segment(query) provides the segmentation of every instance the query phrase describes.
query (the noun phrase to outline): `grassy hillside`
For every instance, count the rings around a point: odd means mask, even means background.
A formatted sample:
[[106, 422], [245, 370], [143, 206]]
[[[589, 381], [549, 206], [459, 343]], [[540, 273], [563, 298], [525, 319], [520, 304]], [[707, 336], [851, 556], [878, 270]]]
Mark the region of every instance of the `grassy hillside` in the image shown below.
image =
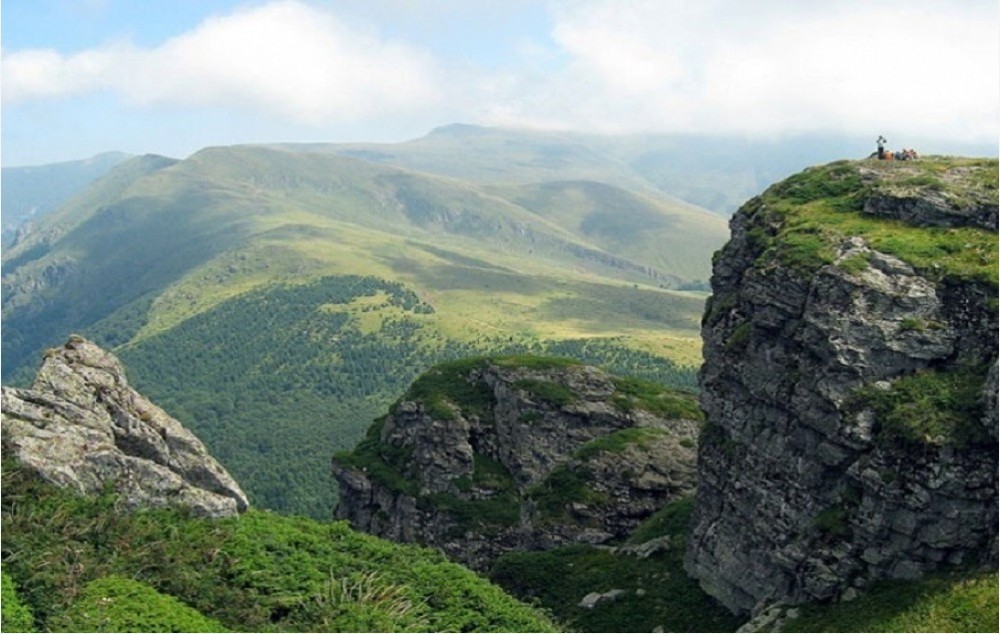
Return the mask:
[[[542, 192], [506, 186], [489, 188], [452, 178], [427, 175], [348, 157], [254, 147], [208, 148], [181, 162], [148, 156], [128, 161], [53, 215], [30, 239], [3, 254], [3, 380], [27, 383], [42, 351], [76, 331], [116, 350], [127, 364], [133, 382], [195, 431], [243, 484], [255, 505], [326, 518], [336, 500], [326, 462], [334, 450], [349, 448], [419, 372], [441, 360], [474, 354], [529, 351], [579, 354], [589, 363], [690, 388], [701, 351], [698, 330], [705, 294], [663, 287], [699, 287], [707, 275], [711, 250], [725, 238], [724, 222], [697, 210], [593, 182], [559, 186]], [[615, 230], [616, 217], [627, 221], [625, 229]]]
[[541, 612], [516, 601], [485, 580], [431, 550], [394, 544], [352, 531], [343, 523], [326, 523], [256, 511], [223, 520], [194, 519], [179, 511], [161, 510], [121, 514], [112, 495], [84, 499], [46, 485], [11, 462], [3, 464], [3, 514], [4, 630], [19, 628], [32, 618], [34, 631], [554, 631], [556, 626]]

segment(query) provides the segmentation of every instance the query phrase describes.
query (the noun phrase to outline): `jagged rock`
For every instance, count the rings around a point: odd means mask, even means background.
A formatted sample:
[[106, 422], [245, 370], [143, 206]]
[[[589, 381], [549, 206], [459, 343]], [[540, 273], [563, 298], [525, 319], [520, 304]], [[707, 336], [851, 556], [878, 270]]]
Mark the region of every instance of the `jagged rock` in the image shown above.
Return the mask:
[[[830, 245], [831, 261], [806, 265], [782, 254], [783, 214], [772, 211], [782, 192], [794, 191], [795, 184], [778, 186], [746, 204], [731, 220], [732, 239], [716, 256], [712, 281], [713, 293], [703, 321], [704, 363], [700, 377], [702, 406], [708, 418], [700, 441], [698, 492], [685, 566], [707, 591], [735, 612], [759, 615], [760, 606], [830, 600], [880, 579], [910, 579], [946, 565], [996, 561], [997, 507], [997, 333], [996, 290], [980, 275], [941, 275], [932, 264], [922, 268], [875, 248], [863, 235]], [[996, 188], [988, 198], [955, 190], [943, 198], [931, 192], [899, 194], [879, 178], [910, 182], [886, 167], [862, 176], [870, 196], [862, 211], [912, 223], [996, 228]], [[954, 392], [968, 383], [983, 396], [981, 420], [970, 396], [954, 431], [911, 425], [931, 413], [911, 407], [891, 421], [886, 411], [906, 407], [905, 385], [923, 377]], [[855, 165], [842, 164], [828, 173], [848, 180]], [[961, 176], [975, 182], [987, 180], [970, 172]], [[981, 168], [997, 172], [996, 161]]]
[[598, 369], [582, 365], [534, 367], [485, 362], [450, 378], [461, 393], [476, 395], [476, 404], [432, 397], [403, 398], [371, 434], [367, 451], [336, 458], [333, 465], [341, 493], [336, 517], [349, 520], [355, 528], [390, 539], [438, 546], [453, 558], [479, 570], [486, 569], [498, 555], [513, 549], [538, 550], [576, 543], [600, 544], [627, 536], [643, 520], [670, 501], [693, 492], [695, 448], [699, 414], [692, 397], [688, 397], [693, 415], [664, 417], [630, 404], [611, 376]]
[[232, 515], [248, 509], [247, 498], [238, 485], [212, 457], [192, 433], [129, 386], [120, 362], [111, 354], [81, 337], [72, 336], [64, 347], [48, 351], [31, 389], [2, 388], [2, 453], [16, 457], [24, 467], [34, 470], [51, 483], [87, 494], [101, 493], [109, 483], [122, 494], [126, 508], [175, 505], [189, 507], [198, 514], [216, 517]]

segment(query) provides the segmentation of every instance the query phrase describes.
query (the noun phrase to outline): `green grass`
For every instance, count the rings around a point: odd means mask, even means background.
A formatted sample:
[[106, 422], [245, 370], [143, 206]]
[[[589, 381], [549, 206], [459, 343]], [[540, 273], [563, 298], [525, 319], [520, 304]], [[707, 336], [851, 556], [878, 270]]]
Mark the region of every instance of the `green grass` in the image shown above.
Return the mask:
[[514, 382], [514, 387], [519, 390], [526, 392], [532, 397], [540, 400], [557, 407], [565, 407], [576, 401], [576, 394], [569, 388], [563, 385], [557, 383], [535, 379], [519, 379]]
[[483, 382], [470, 380], [470, 373], [485, 366], [489, 361], [484, 357], [457, 360], [439, 364], [420, 375], [409, 388], [403, 398], [409, 401], [420, 401], [433, 418], [448, 421], [456, 419], [456, 411], [485, 418], [492, 418], [492, 409], [495, 403], [495, 398], [491, 390]]
[[[490, 573], [491, 578], [517, 596], [537, 602], [575, 630], [601, 632], [648, 632], [659, 626], [667, 632], [734, 631], [742, 622], [701, 592], [697, 582], [685, 575], [682, 562], [692, 504], [690, 499], [670, 504], [634, 531], [631, 541], [639, 542], [669, 534], [673, 545], [668, 551], [643, 559], [583, 545], [566, 547], [544, 552], [514, 552], [501, 556]], [[581, 599], [590, 592], [605, 592], [614, 588], [625, 590], [625, 594], [616, 600], [599, 604], [590, 610], [577, 606]]]
[[695, 395], [669, 388], [657, 383], [633, 377], [617, 377], [613, 379], [616, 391], [612, 397], [613, 404], [622, 411], [629, 412], [635, 409], [641, 409], [667, 419], [682, 418], [698, 421], [704, 420], [704, 415], [699, 406]]
[[[837, 248], [849, 236], [863, 236], [874, 249], [896, 256], [932, 279], [954, 278], [986, 284], [996, 290], [998, 281], [997, 238], [995, 232], [973, 227], [918, 227], [902, 222], [860, 213], [866, 198], [878, 190], [895, 191], [900, 187], [939, 189], [940, 177], [935, 175], [942, 171], [955, 172], [956, 168], [971, 170], [972, 176], [963, 176], [963, 182], [946, 188], [954, 205], [996, 203], [996, 161], [969, 161], [955, 159], [913, 163], [912, 167], [929, 173], [912, 176], [906, 171], [894, 176], [891, 169], [877, 185], [865, 185], [860, 178], [857, 162], [840, 162], [808, 169], [768, 189], [761, 197], [765, 204], [771, 219], [779, 222], [778, 233], [773, 236], [757, 235], [768, 247], [768, 252], [786, 265], [808, 274], [820, 267], [834, 262]], [[844, 265], [850, 271], [857, 272], [863, 268], [859, 261]]]
[[635, 445], [643, 449], [647, 448], [649, 443], [667, 433], [663, 429], [644, 427], [633, 427], [616, 431], [589, 441], [573, 452], [573, 459], [584, 461], [602, 452], [615, 453], [622, 453], [630, 446]]
[[0, 610], [2, 614], [0, 623], [4, 632], [30, 632], [35, 631], [34, 617], [30, 609], [22, 603], [13, 582], [5, 571], [0, 574], [2, 581], [2, 597], [0, 597]]
[[800, 608], [801, 616], [786, 622], [782, 629], [788, 632], [996, 632], [998, 621], [998, 578], [996, 572], [937, 574], [917, 582], [885, 582], [874, 586], [853, 601], [827, 605], [807, 605]]
[[[165, 628], [198, 629], [195, 611], [233, 631], [550, 631], [556, 626], [540, 612], [518, 602], [472, 572], [446, 560], [439, 551], [396, 544], [351, 531], [345, 522], [324, 522], [252, 510], [241, 516], [217, 520], [194, 518], [184, 512], [166, 509], [120, 514], [114, 494], [85, 499], [54, 488], [7, 461], [3, 469], [3, 572], [16, 584], [22, 603], [33, 611], [39, 631], [62, 625], [100, 631], [99, 618], [141, 629], [173, 618]], [[136, 611], [118, 609], [137, 602]], [[112, 595], [117, 599], [110, 604], [100, 599]]]
[[134, 631], [157, 632], [222, 632], [227, 630], [217, 621], [206, 617], [173, 597], [161, 593], [143, 583], [127, 578], [112, 575], [94, 580], [85, 587], [78, 598], [62, 613], [49, 621], [48, 626], [55, 631], [80, 632], [125, 632]]
[[950, 445], [960, 448], [990, 442], [982, 423], [985, 405], [982, 393], [985, 368], [947, 371], [924, 370], [895, 380], [889, 389], [866, 388], [858, 395], [859, 403], [873, 409], [879, 426], [877, 441], [885, 444]]

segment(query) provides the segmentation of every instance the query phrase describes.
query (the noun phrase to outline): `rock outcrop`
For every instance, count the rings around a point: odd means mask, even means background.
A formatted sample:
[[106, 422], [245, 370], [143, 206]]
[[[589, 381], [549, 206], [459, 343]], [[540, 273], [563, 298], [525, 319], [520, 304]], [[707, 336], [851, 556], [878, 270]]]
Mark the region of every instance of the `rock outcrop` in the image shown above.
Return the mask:
[[421, 377], [390, 413], [370, 429], [368, 438], [352, 453], [336, 456], [333, 467], [340, 487], [339, 518], [348, 519], [355, 528], [390, 539], [439, 546], [453, 559], [484, 570], [497, 556], [510, 550], [544, 549], [572, 543], [600, 543], [625, 536], [665, 503], [693, 492], [695, 444], [701, 416], [693, 397], [635, 381], [617, 379], [593, 367], [534, 359], [512, 358], [468, 361], [442, 365]]
[[953, 564], [997, 563], [997, 161], [934, 159], [895, 166], [870, 162], [843, 162], [805, 171], [748, 202], [731, 220], [732, 240], [715, 256], [711, 298], [703, 320], [704, 364], [700, 378], [702, 407], [708, 420], [700, 440], [695, 518], [685, 566], [707, 591], [736, 613], [761, 614], [772, 604], [835, 600], [880, 579], [910, 579]]
[[12, 456], [50, 482], [88, 494], [100, 494], [108, 485], [118, 490], [127, 508], [175, 505], [191, 508], [197, 514], [215, 517], [233, 515], [248, 509], [247, 497], [229, 474], [209, 455], [201, 442], [188, 430], [129, 386], [122, 366], [114, 356], [81, 337], [74, 336], [61, 348], [49, 350], [31, 389], [2, 388], [2, 448], [5, 456]]

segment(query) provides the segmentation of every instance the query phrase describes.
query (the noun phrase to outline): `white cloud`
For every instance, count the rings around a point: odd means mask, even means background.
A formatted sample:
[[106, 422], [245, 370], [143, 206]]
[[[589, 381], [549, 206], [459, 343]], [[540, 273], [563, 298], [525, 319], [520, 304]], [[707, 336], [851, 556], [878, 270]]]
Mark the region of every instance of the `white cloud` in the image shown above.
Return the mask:
[[711, 0], [638, 0], [626, 3], [613, 0], [589, 0], [557, 4], [553, 39], [568, 57], [564, 74], [517, 87], [531, 98], [509, 95], [511, 101], [494, 113], [498, 120], [540, 122], [561, 118], [572, 127], [613, 131], [645, 130], [777, 133], [784, 131], [833, 130], [866, 133], [895, 130], [934, 136], [948, 135], [979, 140], [1000, 135], [1000, 46], [996, 3], [877, 0], [806, 2]]
[[318, 124], [337, 120], [368, 118], [422, 108], [436, 103], [440, 96], [434, 60], [421, 50], [381, 38], [376, 34], [342, 22], [330, 13], [296, 1], [281, 1], [205, 21], [193, 31], [172, 38], [156, 48], [142, 49], [122, 42], [72, 55], [63, 55], [50, 50], [26, 50], [2, 55], [3, 101], [12, 102], [76, 95], [101, 90], [115, 90], [137, 104], [175, 104], [201, 106], [239, 106], [285, 116], [297, 121]]
[[[401, 0], [368, 0], [364, 4], [322, 3], [317, 0], [275, 0], [205, 21], [195, 28], [148, 49], [121, 41], [72, 55], [44, 49], [2, 52], [3, 102], [9, 104], [58, 99], [104, 91], [135, 105], [209, 107], [217, 113], [258, 114], [273, 138], [338, 130], [355, 121], [365, 138], [391, 129], [396, 135], [420, 134], [430, 125], [459, 121], [610, 132], [744, 132], [768, 135], [791, 131], [821, 131], [935, 137], [982, 141], [1000, 136], [1000, 41], [996, 0], [697, 0], [550, 0], [551, 39], [540, 37], [534, 0], [515, 3], [509, 13], [483, 13], [478, 20], [469, 19], [475, 5], [455, 0], [415, 4]], [[516, 16], [533, 29], [534, 40], [522, 42], [503, 58], [483, 48], [510, 44], [495, 33], [481, 31]], [[405, 33], [410, 43], [392, 39], [359, 24], [362, 20], [382, 26], [386, 33]]]

